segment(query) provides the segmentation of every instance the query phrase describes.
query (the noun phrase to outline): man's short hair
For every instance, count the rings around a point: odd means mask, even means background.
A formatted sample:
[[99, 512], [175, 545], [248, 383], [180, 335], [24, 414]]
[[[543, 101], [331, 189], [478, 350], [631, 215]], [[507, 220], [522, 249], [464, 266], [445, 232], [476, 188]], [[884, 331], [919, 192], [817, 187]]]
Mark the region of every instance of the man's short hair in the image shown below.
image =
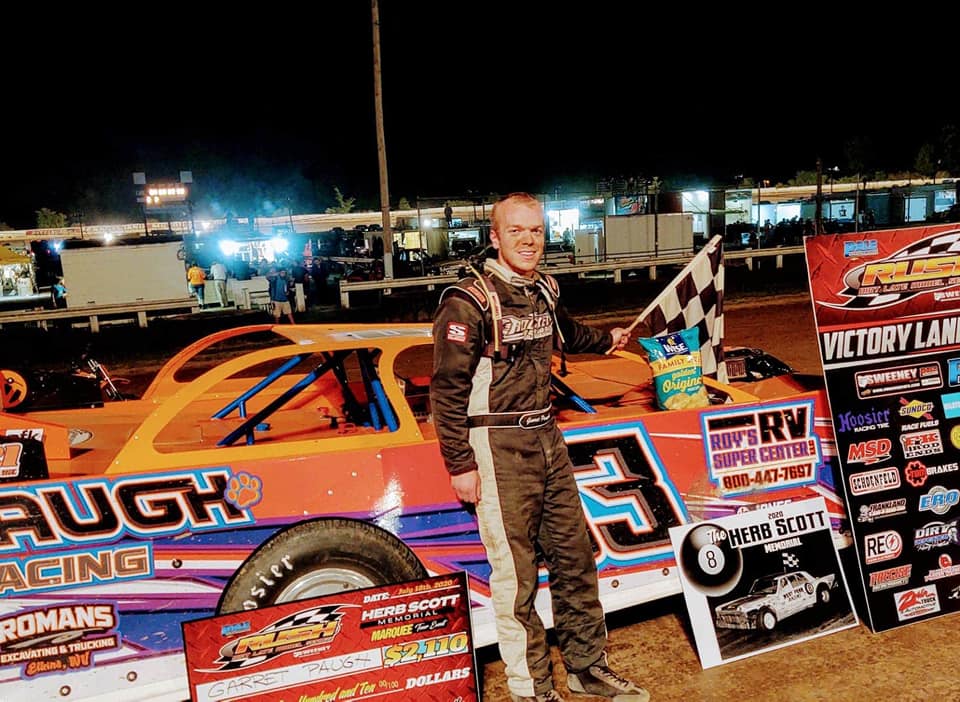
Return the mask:
[[498, 213], [502, 204], [510, 201], [529, 204], [542, 208], [542, 204], [538, 198], [531, 194], [526, 192], [513, 192], [503, 197], [496, 201], [491, 210], [491, 224], [492, 228], [498, 231], [497, 220]]

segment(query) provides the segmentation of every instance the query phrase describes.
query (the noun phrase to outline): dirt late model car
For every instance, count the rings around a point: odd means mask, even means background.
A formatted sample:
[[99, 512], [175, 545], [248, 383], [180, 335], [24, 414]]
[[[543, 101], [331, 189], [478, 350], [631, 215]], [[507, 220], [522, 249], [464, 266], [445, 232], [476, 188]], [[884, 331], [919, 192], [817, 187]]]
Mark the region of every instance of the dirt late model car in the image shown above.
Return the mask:
[[806, 571], [792, 571], [764, 576], [754, 581], [747, 595], [718, 606], [715, 610], [715, 621], [718, 628], [772, 630], [784, 619], [811, 607], [829, 604], [837, 584], [835, 573], [816, 578]]
[[[440, 457], [428, 396], [432, 343], [429, 325], [405, 325], [262, 325], [225, 330], [192, 344], [167, 362], [140, 398], [92, 408], [0, 415], [0, 680], [5, 698], [40, 700], [181, 700], [188, 696], [181, 622], [306, 598], [461, 571], [468, 573], [475, 646], [495, 642], [486, 559], [473, 514], [457, 501]], [[669, 527], [727, 515], [763, 504], [825, 496], [836, 536], [847, 519], [835, 483], [832, 426], [823, 390], [803, 392], [786, 385], [781, 396], [762, 400], [741, 388], [707, 381], [713, 404], [702, 409], [656, 410], [649, 365], [625, 351], [609, 356], [568, 358], [566, 376], [555, 378], [555, 412], [568, 445], [595, 549], [603, 604], [608, 612], [681, 592]], [[548, 626], [552, 623], [545, 569], [536, 605]]]

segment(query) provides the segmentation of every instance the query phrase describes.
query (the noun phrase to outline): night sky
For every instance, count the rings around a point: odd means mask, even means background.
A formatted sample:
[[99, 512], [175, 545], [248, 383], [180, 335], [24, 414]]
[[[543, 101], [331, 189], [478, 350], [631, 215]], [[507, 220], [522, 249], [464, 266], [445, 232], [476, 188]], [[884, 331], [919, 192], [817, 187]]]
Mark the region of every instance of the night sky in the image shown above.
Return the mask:
[[[618, 176], [657, 176], [690, 184], [731, 185], [736, 175], [783, 182], [822, 159], [825, 165], [846, 165], [845, 145], [859, 139], [875, 168], [888, 171], [911, 168], [921, 143], [936, 140], [946, 124], [960, 124], [952, 94], [956, 70], [930, 34], [906, 56], [892, 53], [890, 37], [874, 26], [869, 35], [853, 31], [863, 19], [798, 5], [778, 20], [748, 8], [649, 7], [649, 3], [590, 2], [565, 11], [559, 3], [475, 2], [420, 3], [380, 0], [385, 135], [391, 203], [523, 190], [543, 192], [592, 190], [598, 178]], [[143, 170], [153, 182], [192, 170], [198, 214], [265, 214], [290, 204], [296, 212], [317, 212], [335, 203], [334, 187], [365, 209], [379, 209], [370, 3], [365, 0], [333, 0], [308, 6], [263, 5], [254, 16], [187, 6], [126, 10], [123, 17], [86, 7], [72, 15], [26, 17], [10, 25], [3, 101], [1, 221], [17, 229], [35, 226], [35, 209], [81, 212], [88, 223], [137, 219], [131, 173]]]

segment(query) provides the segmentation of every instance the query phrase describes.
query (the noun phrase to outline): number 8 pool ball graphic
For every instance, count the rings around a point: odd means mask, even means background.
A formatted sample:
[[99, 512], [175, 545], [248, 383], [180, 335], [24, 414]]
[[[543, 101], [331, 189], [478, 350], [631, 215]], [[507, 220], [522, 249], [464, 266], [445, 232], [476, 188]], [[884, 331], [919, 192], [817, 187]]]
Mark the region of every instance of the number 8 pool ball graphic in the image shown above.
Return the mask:
[[679, 556], [679, 564], [685, 576], [695, 589], [707, 596], [721, 596], [731, 591], [739, 582], [743, 569], [743, 561], [741, 551], [730, 546], [725, 529], [709, 523], [703, 523], [690, 530], [685, 536], [681, 545]]

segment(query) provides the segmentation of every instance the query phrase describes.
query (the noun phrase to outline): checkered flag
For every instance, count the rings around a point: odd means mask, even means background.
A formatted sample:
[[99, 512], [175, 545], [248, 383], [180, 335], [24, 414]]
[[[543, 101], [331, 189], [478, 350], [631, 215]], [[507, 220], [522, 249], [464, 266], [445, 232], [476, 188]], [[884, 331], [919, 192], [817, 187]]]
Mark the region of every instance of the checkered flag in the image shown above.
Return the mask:
[[788, 552], [783, 552], [782, 557], [784, 570], [790, 570], [797, 569], [800, 564], [799, 558], [793, 554]]
[[723, 341], [724, 335], [723, 312], [724, 274], [722, 236], [716, 235], [708, 242], [656, 299], [651, 302], [634, 323], [646, 322], [652, 336], [660, 336], [696, 326], [699, 332], [702, 373], [721, 382], [727, 382], [726, 369], [723, 358]]
[[[960, 230], [954, 230], [934, 235], [916, 242], [892, 254], [884, 260], [889, 262], [928, 258], [940, 256], [957, 256], [960, 252]], [[931, 290], [930, 287], [921, 286], [916, 289], [890, 293], [861, 294], [858, 287], [849, 286], [840, 293], [851, 298], [841, 305], [828, 305], [837, 309], [875, 309], [890, 306]], [[850, 279], [852, 273], [855, 279], [859, 281], [863, 270], [862, 266], [846, 274], [845, 278]]]

